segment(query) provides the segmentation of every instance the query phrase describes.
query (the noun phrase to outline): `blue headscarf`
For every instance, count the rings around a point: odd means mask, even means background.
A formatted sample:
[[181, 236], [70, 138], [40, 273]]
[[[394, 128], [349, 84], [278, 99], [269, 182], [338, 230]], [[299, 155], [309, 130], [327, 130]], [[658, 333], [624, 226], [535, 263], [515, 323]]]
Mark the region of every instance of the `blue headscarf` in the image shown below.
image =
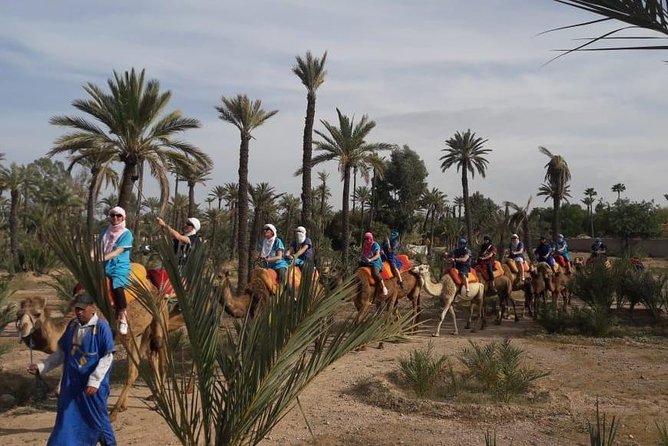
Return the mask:
[[392, 231], [390, 235], [390, 239], [391, 241], [395, 241], [398, 240], [399, 236], [399, 232], [397, 231]]

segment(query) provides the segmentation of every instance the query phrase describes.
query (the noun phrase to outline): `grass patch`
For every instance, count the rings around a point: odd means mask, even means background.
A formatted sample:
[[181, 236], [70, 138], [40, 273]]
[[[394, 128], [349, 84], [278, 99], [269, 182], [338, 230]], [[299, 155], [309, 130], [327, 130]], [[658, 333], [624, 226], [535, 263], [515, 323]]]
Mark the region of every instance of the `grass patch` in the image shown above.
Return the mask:
[[424, 349], [415, 349], [410, 352], [408, 356], [400, 359], [400, 372], [403, 379], [413, 391], [418, 398], [424, 398], [433, 388], [444, 369], [448, 358], [444, 354], [438, 357], [434, 355], [432, 342], [430, 342]]

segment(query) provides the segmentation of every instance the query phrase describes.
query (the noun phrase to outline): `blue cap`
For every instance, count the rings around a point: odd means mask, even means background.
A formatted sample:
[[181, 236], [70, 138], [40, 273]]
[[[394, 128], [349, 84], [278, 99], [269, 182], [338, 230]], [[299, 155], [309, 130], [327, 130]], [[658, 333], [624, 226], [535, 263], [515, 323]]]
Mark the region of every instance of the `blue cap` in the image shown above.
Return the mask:
[[391, 240], [395, 240], [399, 238], [399, 232], [397, 231], [392, 231], [390, 234], [390, 238]]
[[461, 245], [463, 245], [467, 244], [467, 240], [465, 238], [461, 238], [458, 243]]

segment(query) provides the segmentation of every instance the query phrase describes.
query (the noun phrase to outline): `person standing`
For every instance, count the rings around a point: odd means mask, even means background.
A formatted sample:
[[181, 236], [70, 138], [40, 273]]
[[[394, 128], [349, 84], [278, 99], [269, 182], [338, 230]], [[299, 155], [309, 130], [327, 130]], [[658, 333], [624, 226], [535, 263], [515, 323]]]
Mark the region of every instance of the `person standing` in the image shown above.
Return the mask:
[[192, 217], [187, 219], [181, 233], [170, 227], [162, 218], [158, 217], [156, 219], [159, 226], [173, 238], [174, 250], [178, 260], [179, 266], [184, 264], [190, 252], [198, 247], [201, 241], [199, 236], [197, 234], [201, 227], [199, 219]]
[[120, 207], [114, 207], [109, 212], [110, 225], [104, 228], [100, 235], [102, 259], [104, 265], [105, 275], [111, 279], [113, 299], [117, 318], [119, 322], [119, 333], [125, 336], [128, 332], [127, 309], [127, 301], [124, 289], [130, 284], [130, 274], [131, 270], [130, 259], [130, 254], [133, 244], [133, 236], [130, 230], [126, 228], [126, 214], [124, 209]]
[[285, 255], [285, 258], [290, 261], [295, 259], [295, 263], [301, 270], [304, 264], [308, 261], [312, 262], [313, 260], [314, 253], [311, 239], [307, 237], [305, 227], [299, 225], [295, 230], [295, 240], [292, 241]]
[[266, 267], [275, 270], [278, 274], [280, 283], [284, 284], [286, 280], [288, 264], [284, 258], [285, 246], [281, 239], [277, 235], [276, 227], [272, 224], [265, 224], [263, 227], [264, 240], [259, 244], [260, 254], [258, 259], [263, 261], [266, 265]]
[[363, 237], [362, 254], [360, 260], [360, 266], [365, 267], [370, 267], [372, 275], [376, 283], [376, 289], [381, 291], [383, 296], [387, 296], [389, 293], [385, 285], [380, 273], [382, 269], [381, 250], [380, 245], [374, 241], [374, 235], [370, 232], [366, 232]]
[[108, 446], [117, 445], [107, 409], [107, 404], [110, 388], [109, 376], [115, 350], [112, 333], [108, 322], [98, 318], [93, 298], [87, 294], [79, 294], [74, 301], [76, 318], [69, 322], [65, 331], [58, 342], [58, 349], [42, 363], [29, 365], [27, 371], [34, 375], [47, 373], [62, 364], [63, 368], [55, 425], [46, 446], [68, 446], [72, 445], [93, 446], [99, 443]]

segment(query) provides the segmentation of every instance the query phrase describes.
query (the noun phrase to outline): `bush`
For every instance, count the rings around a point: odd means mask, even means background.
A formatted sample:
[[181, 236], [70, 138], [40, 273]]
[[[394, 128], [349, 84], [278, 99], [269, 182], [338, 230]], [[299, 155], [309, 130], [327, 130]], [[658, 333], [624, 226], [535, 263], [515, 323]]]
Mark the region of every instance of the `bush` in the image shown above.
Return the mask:
[[415, 349], [411, 351], [408, 357], [404, 357], [399, 360], [401, 374], [404, 379], [419, 398], [425, 397], [432, 389], [438, 378], [442, 373], [446, 365], [447, 357], [443, 355], [439, 357], [435, 357], [431, 341], [427, 347], [421, 350]]
[[38, 241], [40, 240], [26, 239], [23, 240], [20, 252], [20, 258], [22, 259], [22, 263], [21, 267], [39, 274], [47, 274], [52, 269], [58, 266], [60, 263], [54, 251], [45, 243]]
[[557, 303], [556, 299], [551, 303], [545, 304], [541, 302], [538, 309], [537, 316], [537, 321], [549, 334], [559, 333], [561, 334], [566, 332], [573, 324], [571, 319], [565, 311], [559, 309]]
[[656, 427], [659, 435], [658, 445], [661, 446], [668, 446], [668, 428], [665, 423], [661, 425], [657, 422], [655, 422]]
[[521, 366], [526, 351], [512, 345], [508, 338], [501, 341], [494, 341], [482, 347], [470, 340], [470, 348], [465, 348], [458, 357], [467, 369], [466, 376], [469, 381], [474, 381], [483, 391], [487, 391], [504, 402], [508, 402], [515, 396], [525, 393], [533, 381], [549, 375], [549, 372], [541, 372], [528, 367]]
[[7, 298], [14, 293], [14, 290], [11, 290], [8, 281], [0, 281], [0, 331], [2, 331], [7, 324], [15, 320], [16, 309], [16, 305], [7, 303]]
[[610, 309], [614, 301], [615, 292], [617, 288], [616, 274], [613, 268], [607, 268], [604, 262], [597, 261], [590, 265], [579, 273], [573, 276], [569, 283], [569, 287], [570, 291], [583, 301], [590, 307], [601, 307]]
[[579, 334], [597, 337], [604, 337], [609, 335], [616, 320], [610, 313], [609, 308], [598, 306], [589, 307], [574, 308], [570, 317], [572, 325]]

